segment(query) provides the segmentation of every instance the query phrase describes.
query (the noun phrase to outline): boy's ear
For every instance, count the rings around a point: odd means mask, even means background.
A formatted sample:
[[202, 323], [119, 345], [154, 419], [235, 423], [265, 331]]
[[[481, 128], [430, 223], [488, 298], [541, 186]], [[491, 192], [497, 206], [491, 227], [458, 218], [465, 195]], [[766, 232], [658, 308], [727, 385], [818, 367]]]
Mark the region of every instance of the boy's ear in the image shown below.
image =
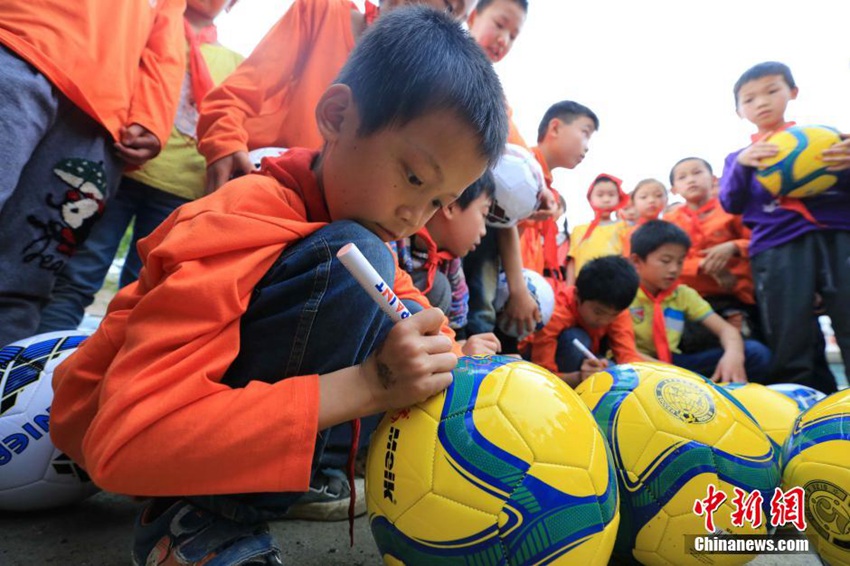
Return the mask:
[[469, 14], [466, 21], [467, 27], [467, 28], [471, 30], [476, 20], [478, 15], [478, 11], [477, 8], [473, 8]]
[[791, 100], [795, 100], [796, 99], [798, 95], [799, 89], [798, 87], [795, 87], [791, 89]]
[[459, 212], [460, 208], [457, 202], [453, 202], [437, 210], [437, 214], [442, 213], [445, 217], [447, 219], [451, 220]]
[[639, 255], [635, 253], [631, 253], [629, 257], [629, 259], [633, 265], [637, 268], [642, 263], [642, 259]]
[[326, 142], [336, 140], [341, 132], [346, 121], [356, 116], [357, 111], [351, 89], [345, 84], [333, 84], [324, 92], [316, 106], [316, 117], [318, 129]]

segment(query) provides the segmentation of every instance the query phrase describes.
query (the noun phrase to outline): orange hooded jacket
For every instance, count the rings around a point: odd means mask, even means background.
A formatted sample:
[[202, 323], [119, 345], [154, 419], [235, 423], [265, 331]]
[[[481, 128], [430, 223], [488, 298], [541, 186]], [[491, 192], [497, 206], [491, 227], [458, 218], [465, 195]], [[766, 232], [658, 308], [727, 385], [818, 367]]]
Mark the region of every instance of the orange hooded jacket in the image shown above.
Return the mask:
[[[253, 381], [243, 388], [232, 388], [219, 382], [238, 353], [241, 315], [246, 311], [255, 286], [286, 247], [326, 225], [330, 219], [311, 165], [317, 154], [301, 148], [265, 162], [262, 173], [236, 179], [212, 195], [177, 208], [139, 247], [144, 265], [139, 281], [119, 291], [99, 329], [54, 372], [55, 396], [51, 412], [51, 436], [56, 446], [85, 468], [100, 487], [114, 492], [147, 496], [296, 491], [307, 491], [318, 423], [318, 375], [303, 375], [272, 383]], [[429, 305], [404, 271], [397, 267], [394, 288], [397, 296]], [[446, 320], [442, 332], [454, 338]]]

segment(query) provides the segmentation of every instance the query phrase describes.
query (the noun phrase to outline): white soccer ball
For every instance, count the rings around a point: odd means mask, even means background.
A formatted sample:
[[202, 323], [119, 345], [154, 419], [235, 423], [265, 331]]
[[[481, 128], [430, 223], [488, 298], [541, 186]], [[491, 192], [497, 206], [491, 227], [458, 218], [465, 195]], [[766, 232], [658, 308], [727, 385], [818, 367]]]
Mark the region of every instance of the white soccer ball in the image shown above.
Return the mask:
[[[550, 321], [555, 305], [555, 298], [553, 289], [543, 276], [532, 270], [524, 268], [523, 274], [526, 284], [540, 311], [542, 319], [537, 325], [534, 331], [540, 330]], [[494, 301], [499, 327], [506, 335], [522, 339], [528, 336], [528, 332], [519, 333], [515, 325], [509, 325], [501, 315], [509, 296], [509, 291], [505, 273], [500, 272]]]
[[532, 153], [523, 147], [511, 144], [507, 144], [504, 152], [498, 163], [491, 169], [495, 183], [495, 192], [488, 216], [487, 222], [488, 226], [501, 228], [514, 226], [520, 221], [531, 215], [537, 209], [540, 191], [547, 190], [542, 169]]
[[64, 454], [55, 448], [49, 437], [49, 413], [53, 398], [52, 377], [54, 368], [71, 354], [88, 335], [80, 330], [40, 334], [14, 343], [0, 350], [0, 511], [27, 511], [53, 508], [77, 502], [98, 491], [85, 472]]
[[280, 147], [267, 147], [265, 148], [259, 148], [249, 152], [249, 158], [254, 166], [259, 169], [262, 159], [266, 157], [277, 157], [286, 152], [289, 149]]

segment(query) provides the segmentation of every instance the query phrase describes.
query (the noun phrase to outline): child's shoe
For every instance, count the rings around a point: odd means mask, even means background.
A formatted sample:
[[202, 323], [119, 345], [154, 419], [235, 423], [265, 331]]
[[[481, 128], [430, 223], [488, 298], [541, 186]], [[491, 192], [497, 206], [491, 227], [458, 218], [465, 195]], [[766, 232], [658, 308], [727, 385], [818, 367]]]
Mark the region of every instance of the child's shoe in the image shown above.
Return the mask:
[[[323, 521], [339, 521], [348, 519], [350, 492], [348, 480], [342, 470], [328, 469], [318, 470], [311, 482], [309, 490], [294, 504], [290, 506], [285, 515], [285, 519], [293, 519]], [[365, 494], [365, 481], [361, 478], [354, 478], [354, 485], [356, 492], [356, 497], [354, 514], [355, 518], [366, 513]]]
[[269, 566], [282, 565], [280, 549], [270, 534], [268, 524], [244, 525], [197, 507], [186, 501], [180, 499], [157, 517], [150, 519], [152, 509], [159, 501], [150, 502], [141, 513], [135, 525], [132, 558], [134, 566], [186, 566], [190, 565], [219, 566]]

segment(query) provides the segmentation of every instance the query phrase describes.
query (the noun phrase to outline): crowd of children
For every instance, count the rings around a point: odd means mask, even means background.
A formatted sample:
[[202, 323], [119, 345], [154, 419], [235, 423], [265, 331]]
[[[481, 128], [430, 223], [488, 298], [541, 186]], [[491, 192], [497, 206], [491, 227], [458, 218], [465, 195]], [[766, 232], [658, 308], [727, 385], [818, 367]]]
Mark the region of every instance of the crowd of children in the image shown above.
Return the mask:
[[[579, 166], [601, 121], [589, 107], [567, 100], [554, 103], [540, 120], [536, 146], [530, 148], [519, 134], [493, 66], [508, 55], [528, 15], [528, 0], [383, 0], [360, 11], [347, 0], [297, 0], [245, 61], [217, 43], [213, 19], [236, 0], [187, 0], [126, 0], [104, 10], [102, 1], [82, 0], [73, 14], [59, 0], [9, 0], [0, 7], [0, 96], [6, 116], [0, 123], [9, 156], [0, 163], [0, 219], [10, 235], [0, 243], [0, 342], [6, 344], [41, 331], [74, 329], [100, 286], [123, 233], [134, 218], [133, 239], [118, 292], [98, 330], [55, 372], [50, 436], [105, 489], [147, 498], [134, 533], [133, 563], [280, 564], [280, 549], [265, 522], [282, 518], [340, 519], [363, 512], [362, 481], [354, 478], [354, 462], [381, 412], [419, 402], [447, 387], [459, 355], [505, 353], [523, 356], [559, 374], [572, 387], [610, 363], [657, 361], [678, 365], [719, 381], [795, 382], [834, 392], [817, 315], [830, 315], [840, 350], [850, 356], [850, 141], [845, 137], [821, 157], [839, 177], [834, 188], [806, 201], [773, 197], [754, 176], [761, 160], [778, 154], [768, 135], [793, 125], [784, 116], [798, 89], [788, 68], [780, 63], [756, 64], [734, 86], [736, 108], [757, 130], [750, 144], [728, 157], [720, 180], [704, 158], [687, 156], [671, 166], [669, 189], [658, 179], [643, 179], [628, 195], [619, 177], [601, 172], [586, 191], [595, 218], [560, 234], [556, 223], [567, 212], [551, 171]], [[535, 210], [519, 222], [492, 224], [496, 185], [490, 171], [509, 143], [525, 147], [536, 163]], [[336, 250], [353, 241], [413, 314], [394, 326], [335, 258]], [[522, 269], [539, 272], [554, 288], [555, 308], [546, 324]], [[290, 148], [255, 167], [247, 152], [264, 147]], [[510, 296], [499, 313], [493, 303], [501, 270]], [[127, 49], [107, 49], [117, 31]]]

